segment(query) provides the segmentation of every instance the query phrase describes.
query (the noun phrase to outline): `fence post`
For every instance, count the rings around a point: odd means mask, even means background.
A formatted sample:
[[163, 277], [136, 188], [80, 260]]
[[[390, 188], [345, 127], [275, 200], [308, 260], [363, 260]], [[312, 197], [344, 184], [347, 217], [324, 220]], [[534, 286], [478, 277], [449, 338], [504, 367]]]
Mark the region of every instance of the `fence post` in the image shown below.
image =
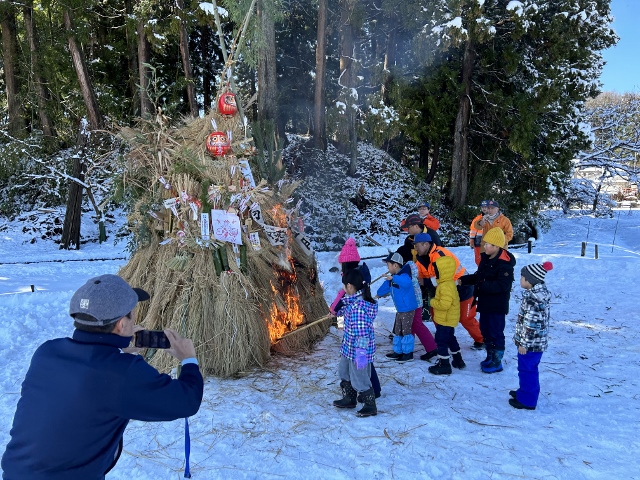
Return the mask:
[[531, 253], [532, 249], [532, 241], [530, 240], [528, 240], [528, 244], [527, 249], [528, 247], [528, 253]]
[[599, 258], [598, 253], [598, 246], [596, 243], [595, 248], [595, 259], [598, 259]]
[[581, 251], [581, 256], [584, 257], [586, 252], [586, 242], [582, 242]]

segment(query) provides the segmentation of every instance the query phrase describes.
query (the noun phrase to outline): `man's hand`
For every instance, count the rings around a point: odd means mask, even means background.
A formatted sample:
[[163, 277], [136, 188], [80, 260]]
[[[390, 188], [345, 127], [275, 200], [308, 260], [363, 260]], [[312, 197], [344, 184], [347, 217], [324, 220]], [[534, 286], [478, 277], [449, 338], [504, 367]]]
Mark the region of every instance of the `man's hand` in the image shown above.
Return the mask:
[[174, 329], [165, 329], [164, 332], [167, 336], [170, 342], [171, 348], [166, 350], [170, 355], [181, 361], [187, 358], [196, 358], [195, 348], [191, 339], [181, 337]]
[[394, 277], [390, 274], [387, 274], [384, 276], [385, 280], [391, 281], [393, 278]]
[[[136, 354], [141, 353], [139, 352], [143, 350], [143, 348], [139, 347], [132, 346], [121, 349], [124, 353]], [[134, 335], [133, 338], [135, 338], [135, 336], [136, 332], [144, 330], [144, 327], [141, 325], [134, 325], [133, 330]]]

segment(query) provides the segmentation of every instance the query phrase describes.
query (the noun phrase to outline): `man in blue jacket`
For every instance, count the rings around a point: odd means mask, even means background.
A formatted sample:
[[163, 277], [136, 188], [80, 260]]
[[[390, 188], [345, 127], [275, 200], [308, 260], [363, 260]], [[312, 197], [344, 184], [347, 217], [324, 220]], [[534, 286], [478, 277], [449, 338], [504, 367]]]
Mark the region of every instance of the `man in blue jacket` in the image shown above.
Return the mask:
[[172, 347], [166, 351], [182, 362], [180, 377], [175, 380], [151, 367], [141, 356], [125, 353], [135, 331], [142, 330], [135, 323], [134, 309], [138, 302], [151, 298], [144, 290], [133, 288], [118, 275], [103, 275], [91, 279], [76, 291], [71, 300], [69, 312], [74, 319], [75, 330], [72, 337], [47, 341], [36, 350], [25, 378], [10, 433], [11, 437], [2, 459], [3, 479], [11, 480], [101, 480], [117, 461], [121, 451], [123, 434], [130, 419], [145, 421], [169, 421], [193, 415], [198, 411], [203, 396], [203, 379], [198, 366], [192, 340], [180, 337], [174, 330], [164, 330]]

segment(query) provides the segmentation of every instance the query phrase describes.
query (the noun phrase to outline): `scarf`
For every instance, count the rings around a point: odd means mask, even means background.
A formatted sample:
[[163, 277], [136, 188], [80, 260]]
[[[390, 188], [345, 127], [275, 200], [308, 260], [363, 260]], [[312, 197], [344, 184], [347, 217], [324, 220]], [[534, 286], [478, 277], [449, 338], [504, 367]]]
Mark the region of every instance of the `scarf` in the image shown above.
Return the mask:
[[497, 219], [500, 214], [500, 210], [499, 210], [493, 215], [486, 214], [484, 217], [485, 220], [489, 221], [490, 225], [491, 224]]

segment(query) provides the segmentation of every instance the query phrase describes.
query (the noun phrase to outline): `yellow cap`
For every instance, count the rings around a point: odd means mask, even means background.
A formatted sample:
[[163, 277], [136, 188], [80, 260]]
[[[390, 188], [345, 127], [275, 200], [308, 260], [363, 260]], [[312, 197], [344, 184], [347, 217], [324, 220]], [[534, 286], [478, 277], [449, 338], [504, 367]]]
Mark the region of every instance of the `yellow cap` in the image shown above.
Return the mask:
[[504, 249], [506, 241], [504, 233], [499, 227], [494, 227], [489, 230], [483, 237], [483, 242], [491, 244], [497, 246]]

